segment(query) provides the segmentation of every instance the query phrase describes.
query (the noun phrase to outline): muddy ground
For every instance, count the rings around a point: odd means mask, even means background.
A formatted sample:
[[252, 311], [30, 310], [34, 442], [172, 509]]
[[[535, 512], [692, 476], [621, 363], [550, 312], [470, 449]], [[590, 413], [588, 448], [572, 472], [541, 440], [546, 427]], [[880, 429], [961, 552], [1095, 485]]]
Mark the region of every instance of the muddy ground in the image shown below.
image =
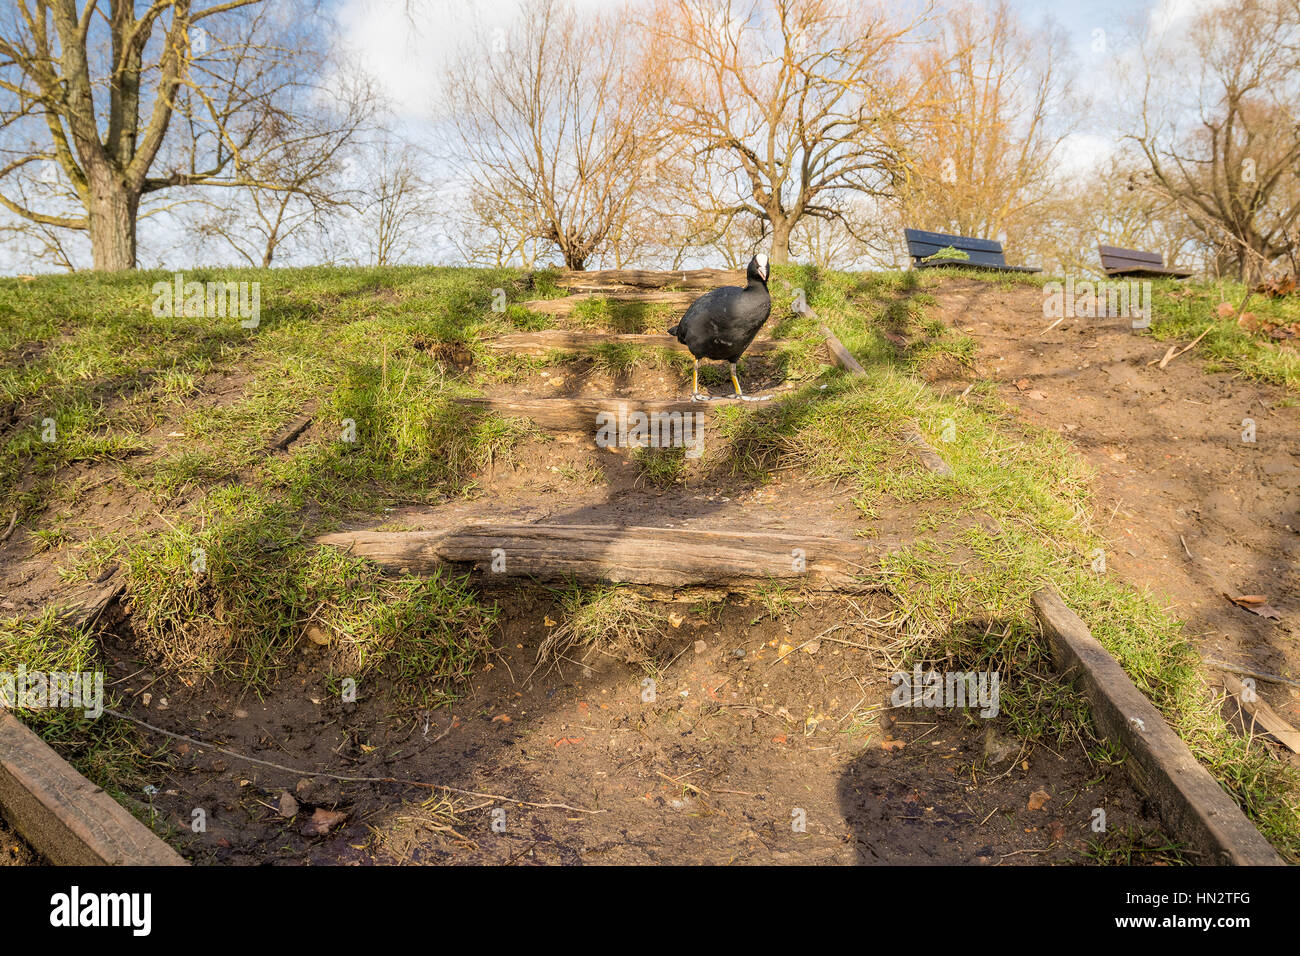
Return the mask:
[[[380, 688], [362, 687], [356, 704], [344, 704], [326, 688], [320, 649], [311, 644], [265, 698], [163, 679], [152, 683], [152, 707], [133, 706], [139, 718], [261, 760], [299, 769], [328, 767], [346, 776], [402, 778], [493, 795], [444, 798], [423, 787], [332, 780], [259, 765], [173, 741], [151, 806], [174, 830], [171, 841], [198, 863], [817, 863], [973, 864], [1088, 862], [1095, 809], [1105, 809], [1108, 832], [1126, 842], [1163, 842], [1120, 767], [1092, 764], [1078, 744], [1023, 752], [998, 721], [949, 711], [891, 707], [891, 604], [876, 593], [815, 603], [776, 618], [758, 603], [664, 604], [663, 668], [634, 668], [606, 657], [567, 660], [536, 672], [536, 642], [558, 611], [545, 594], [510, 591], [500, 594], [506, 612], [498, 650], [457, 705], [429, 714], [406, 712]], [[130, 674], [142, 666], [124, 645], [110, 645], [114, 671]], [[347, 816], [326, 835], [306, 836], [319, 809]], [[196, 807], [205, 811], [206, 833], [189, 832]], [[147, 668], [122, 689], [155, 680]], [[563, 807], [523, 806], [503, 798]]]
[[[1213, 371], [1195, 350], [1159, 369], [1156, 364], [1169, 345], [1133, 331], [1130, 318], [1070, 318], [1045, 333], [1052, 320], [1042, 318], [1042, 291], [1036, 287], [1001, 288], [988, 282], [953, 281], [935, 291], [942, 317], [980, 342], [975, 372], [937, 383], [959, 393], [971, 379], [989, 378], [1002, 383], [1001, 394], [1028, 421], [1063, 433], [1098, 472], [1093, 484], [1101, 530], [1117, 547], [1107, 558], [1107, 570], [1165, 597], [1205, 657], [1300, 681], [1300, 408], [1285, 390], [1226, 371]], [[1300, 690], [1260, 681], [1260, 695], [1294, 725], [1300, 725]], [[1226, 600], [1224, 593], [1266, 596], [1281, 618], [1263, 618]], [[1243, 442], [1243, 419], [1255, 421], [1255, 442]]]

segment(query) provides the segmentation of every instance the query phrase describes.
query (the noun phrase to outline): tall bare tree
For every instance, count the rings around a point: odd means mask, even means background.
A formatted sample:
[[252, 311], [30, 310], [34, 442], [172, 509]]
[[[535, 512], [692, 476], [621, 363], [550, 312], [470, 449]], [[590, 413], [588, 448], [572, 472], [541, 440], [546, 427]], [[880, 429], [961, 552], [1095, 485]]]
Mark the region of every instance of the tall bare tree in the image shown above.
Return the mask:
[[899, 124], [907, 109], [910, 89], [899, 74], [901, 44], [919, 21], [901, 22], [868, 3], [839, 0], [661, 0], [645, 23], [653, 38], [654, 60], [668, 72], [673, 131], [697, 150], [724, 200], [710, 210], [723, 232], [735, 217], [754, 217], [770, 235], [772, 262], [787, 262], [794, 227], [807, 215], [852, 225], [846, 206], [854, 194], [881, 195], [891, 191], [899, 163]]
[[[132, 269], [137, 259], [137, 220], [143, 196], [179, 186], [253, 186], [256, 155], [277, 148], [276, 131], [283, 128], [280, 95], [303, 77], [297, 70], [314, 58], [310, 3], [289, 8], [278, 0], [14, 0], [0, 21], [0, 204], [16, 215], [44, 226], [87, 233], [96, 269]], [[72, 202], [53, 209], [30, 208], [13, 185], [45, 161], [57, 163], [71, 189]]]
[[1131, 135], [1143, 151], [1157, 185], [1199, 229], [1204, 241], [1219, 248], [1218, 260], [1231, 260], [1233, 272], [1242, 280], [1255, 281], [1279, 260], [1295, 264], [1300, 243], [1300, 70], [1300, 0], [1243, 0], [1201, 13], [1183, 36], [1146, 46], [1147, 68], [1140, 127]]
[[481, 206], [492, 208], [483, 221], [504, 220], [518, 225], [526, 237], [552, 244], [569, 268], [580, 269], [609, 248], [611, 238], [623, 228], [633, 206], [643, 195], [645, 160], [657, 147], [657, 101], [645, 93], [639, 78], [650, 75], [641, 61], [637, 38], [621, 12], [578, 14], [567, 0], [529, 0], [509, 30], [480, 38], [458, 60], [447, 77], [452, 123], [459, 135], [459, 163], [474, 186]]
[[1020, 22], [1006, 0], [997, 0], [986, 6], [954, 6], [944, 16], [938, 36], [919, 58], [915, 81], [930, 92], [912, 115], [906, 174], [899, 192], [905, 221], [916, 227], [990, 239], [1004, 234], [1013, 241], [1022, 239], [1040, 217], [1041, 208], [1059, 187], [1054, 175], [1067, 127], [1054, 122], [1066, 92], [1059, 76], [1057, 42], [1046, 29], [1033, 31]]

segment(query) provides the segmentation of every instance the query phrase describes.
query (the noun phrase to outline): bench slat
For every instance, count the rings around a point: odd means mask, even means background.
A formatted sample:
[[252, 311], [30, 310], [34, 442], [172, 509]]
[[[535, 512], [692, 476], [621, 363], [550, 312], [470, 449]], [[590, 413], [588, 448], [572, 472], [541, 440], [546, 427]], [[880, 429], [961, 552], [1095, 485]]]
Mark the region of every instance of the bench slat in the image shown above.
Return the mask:
[[[966, 237], [919, 230], [905, 228], [905, 236], [909, 244], [934, 246], [933, 252], [949, 246], [969, 252], [977, 251], [981, 252], [1001, 254], [1003, 250], [1001, 244], [994, 240]], [[928, 252], [923, 255], [933, 254]]]

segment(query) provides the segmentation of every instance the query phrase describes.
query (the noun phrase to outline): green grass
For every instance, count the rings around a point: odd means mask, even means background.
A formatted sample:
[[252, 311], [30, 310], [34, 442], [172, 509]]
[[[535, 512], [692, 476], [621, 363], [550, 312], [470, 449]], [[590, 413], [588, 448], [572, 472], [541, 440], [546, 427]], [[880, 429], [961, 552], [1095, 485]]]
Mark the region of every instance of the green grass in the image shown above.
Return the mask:
[[[533, 431], [529, 424], [471, 410], [453, 401], [503, 370], [485, 361], [477, 377], [457, 363], [457, 356], [475, 356], [480, 332], [509, 332], [521, 314], [515, 303], [538, 293], [529, 275], [507, 270], [323, 269], [207, 270], [186, 274], [187, 280], [261, 281], [260, 327], [243, 329], [236, 318], [157, 317], [152, 313], [152, 285], [170, 274], [100, 275], [0, 281], [0, 410], [11, 408], [14, 425], [0, 432], [0, 512], [14, 512], [52, 554], [69, 544], [60, 571], [69, 580], [89, 579], [111, 560], [125, 564], [132, 622], [145, 647], [179, 670], [220, 674], [253, 685], [265, 685], [290, 655], [308, 621], [326, 620], [339, 637], [331, 647], [333, 666], [349, 677], [384, 673], [406, 697], [439, 702], [483, 650], [495, 610], [450, 578], [380, 580], [372, 571], [311, 547], [308, 539], [349, 517], [379, 514], [395, 501], [438, 501], [472, 492], [484, 473]], [[97, 483], [68, 477], [79, 463], [108, 469], [108, 488], [127, 499], [123, 518], [74, 543], [82, 505]], [[273, 438], [306, 412], [314, 423], [284, 454], [268, 450]], [[195, 549], [203, 549], [206, 573], [193, 571]], [[498, 312], [502, 289], [509, 308]]]
[[597, 654], [612, 656], [626, 663], [649, 666], [654, 658], [654, 645], [666, 623], [666, 617], [628, 589], [617, 586], [585, 588], [575, 586], [557, 593], [561, 619], [539, 646], [539, 660], [544, 662], [571, 658], [574, 654], [584, 661]]
[[[133, 791], [137, 795], [152, 756], [145, 748], [147, 744], [130, 725], [104, 715], [94, 718], [86, 716], [84, 709], [15, 707], [16, 713], [90, 780], [118, 795]], [[0, 618], [0, 673], [14, 675], [23, 667], [29, 672], [103, 673], [103, 666], [94, 637], [88, 629], [71, 625], [57, 617], [53, 609], [48, 609], [38, 616]], [[111, 685], [105, 677], [103, 707], [115, 707], [117, 700]]]
[[[498, 610], [458, 578], [382, 576], [361, 561], [311, 546], [311, 538], [346, 521], [371, 522], [397, 503], [436, 503], [483, 490], [483, 474], [536, 434], [530, 424], [472, 411], [454, 400], [545, 367], [557, 359], [492, 356], [482, 338], [552, 324], [518, 307], [526, 299], [562, 295], [553, 275], [502, 269], [205, 270], [186, 279], [261, 282], [262, 325], [250, 331], [234, 320], [153, 317], [151, 286], [169, 274], [95, 275], [0, 281], [0, 423], [0, 506], [0, 525], [15, 511], [68, 581], [91, 580], [112, 561], [127, 568], [127, 604], [138, 640], [171, 667], [265, 687], [313, 630], [327, 636], [331, 681], [353, 676], [365, 691], [383, 680], [405, 701], [428, 706], [449, 701], [486, 650]], [[933, 318], [931, 288], [953, 275], [1013, 287], [1042, 279], [959, 270], [857, 275], [785, 266], [774, 270], [772, 333], [782, 347], [761, 359], [797, 388], [782, 401], [719, 409], [703, 460], [687, 460], [678, 449], [637, 453], [638, 477], [645, 484], [674, 485], [699, 474], [761, 482], [788, 468], [847, 486], [868, 519], [901, 505], [913, 516], [916, 544], [890, 557], [882, 574], [907, 618], [908, 660], [1002, 673], [1002, 713], [1015, 734], [1050, 746], [1078, 739], [1101, 765], [1115, 759], [1095, 737], [1081, 696], [1057, 682], [1029, 608], [1029, 594], [1043, 584], [1056, 587], [1209, 768], [1288, 858], [1300, 859], [1297, 775], [1238, 737], [1213, 708], [1180, 625], [1153, 597], [1091, 570], [1091, 554], [1108, 546], [1092, 523], [1091, 469], [1056, 435], [1026, 425], [981, 382], [960, 401], [929, 389], [919, 373], [970, 366], [974, 341]], [[646, 659], [660, 623], [624, 588], [564, 592], [564, 620], [550, 638], [550, 654], [615, 652], [627, 660]], [[104, 781], [140, 765], [139, 745], [103, 720], [92, 735], [63, 715], [28, 716]], [[1295, 388], [1294, 354], [1245, 335], [1226, 319], [1200, 346], [1223, 367]], [[0, 621], [8, 661], [90, 660], [94, 640], [47, 617]], [[1220, 290], [1157, 283], [1154, 336], [1187, 339], [1205, 327]], [[574, 313], [574, 325], [620, 331], [664, 329], [672, 310], [590, 298]], [[688, 376], [682, 355], [618, 347], [596, 350], [596, 364], [613, 374], [651, 363]], [[898, 435], [914, 420], [955, 470], [943, 478], [926, 471]], [[868, 371], [856, 379], [824, 364], [819, 327], [828, 324]], [[121, 520], [99, 526], [83, 512], [103, 474], [124, 502]], [[270, 452], [271, 441], [303, 414], [313, 423], [285, 452]], [[768, 614], [786, 614], [789, 596], [775, 589], [762, 598]], [[705, 387], [729, 387], [724, 368], [705, 366]], [[817, 318], [792, 312], [800, 289]], [[1252, 312], [1293, 307], [1254, 298]], [[575, 468], [572, 481], [600, 480]]]
[[1241, 328], [1236, 314], [1221, 319], [1214, 310], [1225, 301], [1236, 309], [1245, 302], [1244, 311], [1279, 325], [1300, 322], [1300, 294], [1270, 299], [1255, 293], [1246, 301], [1247, 289], [1241, 283], [1230, 282], [1196, 285], [1160, 279], [1152, 284], [1154, 315], [1151, 332], [1159, 341], [1174, 339], [1189, 341], [1209, 329], [1197, 350], [1210, 369], [1238, 372], [1254, 379], [1284, 386], [1291, 390], [1300, 390], [1300, 343], [1293, 339], [1284, 344]]

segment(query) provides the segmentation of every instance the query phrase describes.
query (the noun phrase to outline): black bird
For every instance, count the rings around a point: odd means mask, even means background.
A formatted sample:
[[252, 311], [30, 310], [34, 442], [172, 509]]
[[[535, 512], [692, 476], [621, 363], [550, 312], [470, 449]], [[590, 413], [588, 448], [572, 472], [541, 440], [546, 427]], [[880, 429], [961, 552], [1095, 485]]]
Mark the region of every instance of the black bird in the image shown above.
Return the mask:
[[666, 330], [689, 348], [695, 360], [693, 376], [693, 399], [708, 398], [699, 394], [698, 381], [699, 362], [701, 358], [728, 362], [736, 397], [744, 398], [737, 376], [736, 364], [770, 315], [771, 305], [767, 286], [769, 263], [767, 255], [759, 254], [752, 258], [747, 267], [747, 285], [743, 287], [723, 287], [712, 290], [693, 302], [677, 325]]

